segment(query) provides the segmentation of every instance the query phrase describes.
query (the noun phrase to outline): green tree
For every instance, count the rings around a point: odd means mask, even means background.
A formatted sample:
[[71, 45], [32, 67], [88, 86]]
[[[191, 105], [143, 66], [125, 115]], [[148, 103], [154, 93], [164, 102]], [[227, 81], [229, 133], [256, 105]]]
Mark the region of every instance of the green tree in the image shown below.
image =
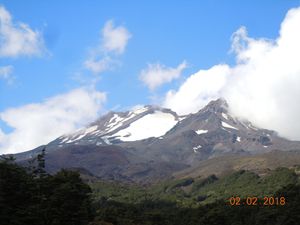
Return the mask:
[[31, 172], [16, 164], [11, 160], [3, 158], [0, 162], [0, 224], [7, 225], [83, 225], [87, 225], [92, 219], [91, 201], [90, 196], [91, 190], [88, 185], [81, 180], [79, 173], [70, 171], [63, 170], [54, 175], [47, 174], [45, 170], [44, 151], [37, 159], [37, 170]]
[[92, 217], [91, 202], [90, 195], [91, 191], [90, 187], [81, 180], [79, 173], [71, 171], [62, 170], [48, 180], [49, 185], [52, 189], [47, 198], [47, 210], [48, 216], [47, 221], [52, 221], [48, 224], [55, 225], [82, 225], [86, 224], [90, 221]]
[[35, 203], [34, 192], [36, 188], [31, 176], [27, 174], [26, 170], [23, 168], [18, 166], [10, 161], [0, 161], [0, 218], [1, 224], [9, 225], [28, 224], [37, 224], [37, 218], [34, 212], [34, 207], [32, 207]]

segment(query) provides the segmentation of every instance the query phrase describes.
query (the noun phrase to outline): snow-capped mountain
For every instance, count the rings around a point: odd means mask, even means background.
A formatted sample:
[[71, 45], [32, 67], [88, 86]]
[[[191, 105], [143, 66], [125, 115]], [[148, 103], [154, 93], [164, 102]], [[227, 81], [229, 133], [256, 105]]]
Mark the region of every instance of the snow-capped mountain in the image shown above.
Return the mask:
[[178, 121], [175, 126], [164, 135], [158, 138], [152, 138], [145, 140], [133, 142], [126, 142], [118, 144], [123, 147], [132, 148], [151, 159], [156, 160], [157, 158], [168, 162], [179, 161], [191, 166], [195, 165], [200, 161], [219, 156], [229, 154], [237, 154], [241, 155], [254, 154], [269, 152], [273, 150], [293, 150], [300, 149], [300, 142], [295, 142], [279, 137], [276, 132], [256, 127], [250, 122], [236, 118], [229, 113], [226, 101], [221, 99], [211, 102], [197, 113], [188, 115]]
[[170, 176], [175, 172], [181, 171], [190, 167], [196, 167], [200, 163], [213, 158], [231, 155], [240, 156], [246, 156], [271, 152], [275, 150], [287, 151], [292, 150], [300, 150], [300, 142], [292, 141], [279, 137], [276, 132], [256, 127], [248, 121], [238, 119], [229, 113], [227, 102], [223, 98], [211, 102], [197, 113], [184, 116], [179, 116], [171, 110], [153, 106], [147, 106], [125, 112], [110, 112], [84, 128], [72, 133], [64, 135], [49, 143], [34, 150], [16, 155], [19, 161], [26, 160], [39, 152], [42, 148], [46, 147], [47, 165], [49, 171], [55, 171], [61, 168], [68, 168], [73, 167], [86, 169], [96, 176], [106, 179], [110, 179], [139, 182], [151, 182], [158, 179], [162, 179]]
[[158, 137], [162, 136], [174, 126], [176, 125], [180, 118], [178, 117], [176, 113], [170, 110], [152, 106], [145, 106], [132, 111], [122, 112], [111, 112], [91, 124], [87, 127], [70, 134], [64, 135], [60, 137], [50, 144], [62, 145], [71, 144], [88, 144], [105, 145], [116, 144], [122, 142], [126, 142], [137, 141], [153, 137]]

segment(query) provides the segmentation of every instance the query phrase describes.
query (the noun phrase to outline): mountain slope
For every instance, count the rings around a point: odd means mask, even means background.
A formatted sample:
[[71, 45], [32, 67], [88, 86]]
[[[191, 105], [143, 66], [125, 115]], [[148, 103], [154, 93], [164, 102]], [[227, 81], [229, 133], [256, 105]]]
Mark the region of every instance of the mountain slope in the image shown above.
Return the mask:
[[291, 167], [300, 166], [300, 151], [283, 151], [275, 150], [270, 152], [261, 154], [249, 155], [242, 155], [230, 154], [213, 158], [199, 162], [198, 164], [193, 167], [174, 173], [173, 176], [178, 179], [189, 178], [206, 177], [212, 174], [219, 176], [226, 175], [233, 172], [233, 171], [244, 170], [252, 171], [262, 176], [270, 171], [279, 167]]
[[152, 137], [158, 137], [163, 135], [177, 123], [179, 118], [176, 113], [170, 110], [152, 106], [146, 106], [132, 111], [122, 112], [111, 112], [99, 119], [86, 128], [81, 129], [76, 132], [62, 136], [50, 143], [55, 145], [78, 144], [94, 144], [98, 145], [115, 144], [121, 142], [143, 140]]
[[232, 153], [241, 155], [245, 155], [269, 152], [273, 150], [295, 150], [300, 149], [300, 142], [290, 141], [280, 137], [273, 131], [257, 128], [248, 121], [242, 121], [232, 116], [228, 111], [228, 106], [225, 100], [220, 99], [211, 102], [197, 113], [188, 115], [182, 119], [171, 129], [163, 136], [159, 138], [153, 138], [141, 141], [120, 143], [121, 146], [134, 148], [142, 154], [146, 154], [148, 158], [160, 159], [170, 162], [179, 161], [191, 166], [196, 164], [203, 160]]
[[[211, 102], [197, 113], [181, 117], [171, 110], [153, 106], [146, 106], [129, 112], [110, 112], [88, 126], [73, 133], [64, 135], [45, 145], [31, 151], [15, 155], [17, 159], [24, 162], [38, 153], [42, 148], [46, 147], [48, 170], [55, 171], [61, 168], [69, 168], [73, 167], [87, 169], [96, 176], [106, 179], [134, 182], [143, 182], [150, 183], [170, 177], [176, 172], [181, 172], [189, 168], [201, 170], [206, 161], [218, 157], [228, 157], [234, 159], [239, 156], [243, 157], [271, 152], [275, 150], [287, 151], [300, 149], [300, 142], [292, 141], [279, 137], [276, 132], [255, 127], [251, 122], [238, 119], [229, 113], [226, 101], [221, 99]], [[216, 167], [223, 171], [222, 162], [215, 160]], [[286, 166], [299, 161], [289, 159]], [[260, 168], [259, 159], [255, 167]], [[209, 164], [205, 165], [210, 168]]]

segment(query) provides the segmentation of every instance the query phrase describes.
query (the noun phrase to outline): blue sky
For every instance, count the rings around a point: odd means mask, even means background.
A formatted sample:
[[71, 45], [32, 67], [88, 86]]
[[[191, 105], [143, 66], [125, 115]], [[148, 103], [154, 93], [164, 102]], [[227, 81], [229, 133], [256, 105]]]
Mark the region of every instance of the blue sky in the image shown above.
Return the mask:
[[[232, 34], [242, 26], [246, 26], [249, 37], [258, 38], [276, 39], [279, 34], [280, 25], [289, 9], [300, 6], [300, 1], [292, 0], [239, 1], [235, 0], [223, 1], [208, 0], [204, 1], [84, 1], [36, 1], [0, 0], [0, 3], [12, 17], [15, 24], [21, 22], [27, 24], [32, 31], [38, 31], [43, 42], [43, 49], [41, 54], [21, 54], [17, 56], [0, 56], [0, 68], [9, 65], [13, 68], [10, 75], [14, 80], [0, 79], [0, 112], [5, 112], [9, 109], [19, 108], [32, 103], [41, 103], [54, 96], [60, 95], [82, 87], [91, 86], [95, 90], [106, 94], [106, 100], [102, 102], [101, 112], [112, 109], [122, 110], [140, 104], [159, 104], [170, 89], [177, 90], [189, 76], [201, 70], [205, 70], [222, 63], [230, 65], [235, 65], [235, 54], [230, 53]], [[102, 58], [107, 55], [117, 62], [105, 70], [98, 73], [94, 73], [85, 67], [84, 62], [91, 56], [91, 51], [101, 44], [103, 27], [107, 24], [111, 20], [114, 28], [122, 27], [128, 32], [129, 38], [121, 54], [108, 51], [97, 52], [97, 58]], [[151, 90], [141, 79], [141, 71], [147, 71], [148, 65], [160, 65], [160, 69], [175, 69], [182, 63], [186, 64], [176, 78], [161, 83]], [[3, 133], [11, 132], [16, 128], [2, 116], [0, 127]], [[96, 77], [98, 82], [92, 82]], [[76, 79], [80, 74], [81, 80]]]
[[[271, 38], [277, 36], [280, 23], [289, 8], [299, 5], [299, 1], [188, 1], [146, 1], [76, 1], [14, 1], [10, 0], [0, 2], [13, 16], [15, 20], [25, 22], [33, 28], [42, 31], [49, 54], [44, 57], [24, 57], [16, 59], [1, 59], [1, 64], [13, 64], [16, 80], [13, 85], [6, 85], [2, 80], [0, 88], [0, 111], [12, 107], [39, 101], [50, 96], [69, 90], [80, 85], [72, 79], [73, 75], [82, 69], [82, 62], [87, 54], [89, 47], [95, 46], [98, 42], [101, 30], [107, 20], [113, 19], [116, 24], [122, 24], [132, 33], [132, 37], [122, 58], [122, 65], [113, 71], [104, 72], [101, 76], [101, 80], [97, 85], [97, 89], [108, 92], [107, 109], [117, 105], [128, 106], [139, 104], [151, 103], [148, 91], [138, 79], [139, 72], [149, 63], [159, 62], [168, 66], [175, 66], [185, 59], [190, 65], [183, 75], [188, 75], [200, 69], [204, 69], [220, 62], [231, 62], [231, 57], [228, 53], [230, 46], [230, 38], [233, 32], [243, 25], [247, 27], [251, 36], [261, 36]], [[168, 89], [167, 85], [165, 88], [160, 88], [157, 92], [162, 93]], [[177, 81], [171, 85], [178, 85]]]

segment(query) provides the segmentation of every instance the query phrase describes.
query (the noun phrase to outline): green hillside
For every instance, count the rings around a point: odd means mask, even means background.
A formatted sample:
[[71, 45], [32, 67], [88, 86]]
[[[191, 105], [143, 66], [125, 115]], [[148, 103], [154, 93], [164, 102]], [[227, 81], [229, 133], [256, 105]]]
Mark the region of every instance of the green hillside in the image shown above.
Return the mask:
[[242, 198], [251, 197], [255, 196], [260, 197], [273, 195], [277, 191], [286, 186], [299, 183], [299, 176], [295, 172], [295, 168], [291, 169], [285, 168], [279, 168], [269, 171], [267, 175], [260, 177], [253, 172], [242, 170], [223, 177], [218, 178], [214, 174], [205, 178], [197, 178], [195, 179], [189, 178], [177, 180], [170, 180], [154, 186], [144, 187], [106, 182], [99, 182], [91, 183], [90, 186], [92, 187], [95, 199], [106, 199], [126, 203], [139, 203], [146, 200], [165, 201], [173, 202], [180, 206], [196, 206], [214, 202], [217, 200], [227, 199], [233, 196], [238, 196]]

